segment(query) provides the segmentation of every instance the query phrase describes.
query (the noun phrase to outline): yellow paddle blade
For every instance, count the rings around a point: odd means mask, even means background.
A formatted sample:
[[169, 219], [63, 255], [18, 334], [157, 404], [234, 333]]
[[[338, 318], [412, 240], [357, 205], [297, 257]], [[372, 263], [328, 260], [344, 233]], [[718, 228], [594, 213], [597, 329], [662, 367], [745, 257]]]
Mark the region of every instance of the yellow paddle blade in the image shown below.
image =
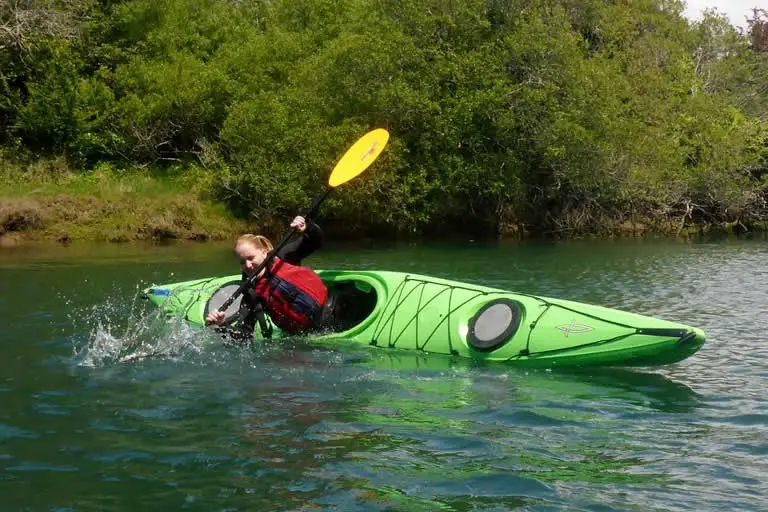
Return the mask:
[[389, 138], [389, 133], [384, 129], [379, 128], [369, 132], [363, 136], [351, 147], [347, 151], [339, 161], [333, 170], [329, 178], [329, 186], [334, 188], [352, 179], [360, 174], [370, 166], [376, 159], [383, 150], [387, 143]]

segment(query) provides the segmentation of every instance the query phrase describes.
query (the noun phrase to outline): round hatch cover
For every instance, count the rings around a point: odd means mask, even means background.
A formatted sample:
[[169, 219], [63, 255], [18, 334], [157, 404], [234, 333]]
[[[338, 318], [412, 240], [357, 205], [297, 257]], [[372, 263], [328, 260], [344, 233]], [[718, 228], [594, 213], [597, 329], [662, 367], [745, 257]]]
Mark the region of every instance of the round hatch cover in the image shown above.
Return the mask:
[[500, 299], [486, 304], [476, 313], [469, 323], [469, 330], [467, 336], [468, 343], [477, 350], [486, 352], [494, 350], [505, 344], [518, 329], [521, 317], [519, 306], [513, 301], [506, 299]]
[[[206, 304], [204, 311], [204, 318], [211, 312], [217, 310], [219, 306], [223, 304], [226, 300], [230, 298], [235, 291], [239, 288], [241, 281], [231, 281], [221, 286], [215, 291]], [[227, 319], [238, 313], [240, 306], [242, 295], [239, 295], [225, 311]]]

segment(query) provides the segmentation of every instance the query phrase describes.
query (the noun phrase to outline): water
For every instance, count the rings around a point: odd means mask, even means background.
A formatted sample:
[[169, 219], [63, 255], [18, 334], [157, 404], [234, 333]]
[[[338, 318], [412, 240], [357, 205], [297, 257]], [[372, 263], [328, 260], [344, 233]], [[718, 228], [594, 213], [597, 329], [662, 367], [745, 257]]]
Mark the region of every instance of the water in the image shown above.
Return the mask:
[[[433, 510], [764, 510], [768, 492], [768, 404], [764, 392], [768, 370], [768, 269], [768, 242], [760, 240], [694, 242], [671, 241], [432, 245], [330, 248], [307, 261], [319, 268], [380, 268], [416, 272], [631, 310], [703, 327], [711, 340], [693, 357], [677, 365], [657, 369], [554, 372], [474, 366], [460, 360], [363, 349], [319, 349], [300, 342], [251, 350], [210, 345], [211, 335], [157, 318], [136, 296], [143, 285], [235, 272], [236, 262], [225, 245], [25, 247], [0, 251], [0, 494], [0, 511], [73, 511]], [[156, 349], [160, 357], [123, 364], [117, 358], [140, 347]]]

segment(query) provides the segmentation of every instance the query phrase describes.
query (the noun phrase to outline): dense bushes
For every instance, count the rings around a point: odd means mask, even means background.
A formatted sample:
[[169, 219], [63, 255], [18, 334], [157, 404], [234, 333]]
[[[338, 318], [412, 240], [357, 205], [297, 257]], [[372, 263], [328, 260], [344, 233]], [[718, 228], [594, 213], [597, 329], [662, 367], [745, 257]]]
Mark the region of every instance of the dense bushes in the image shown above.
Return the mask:
[[[385, 228], [402, 231], [445, 229], [481, 232], [515, 231], [574, 234], [611, 230], [628, 223], [753, 222], [766, 218], [764, 169], [768, 167], [768, 101], [765, 89], [768, 55], [715, 14], [692, 26], [680, 16], [682, 6], [676, 1], [526, 0], [279, 0], [272, 2], [231, 2], [224, 0], [136, 0], [113, 2], [29, 0], [7, 4], [6, 9], [42, 14], [23, 27], [20, 40], [0, 40], [7, 51], [0, 58], [0, 139], [3, 145], [26, 157], [64, 155], [82, 173], [101, 162], [161, 169], [170, 164], [205, 166], [211, 193], [241, 216], [262, 219], [289, 215], [308, 203], [346, 147], [372, 127], [386, 127], [392, 134], [391, 144], [373, 170], [329, 200], [324, 214], [351, 229]], [[6, 25], [18, 19], [7, 13], [1, 20]]]

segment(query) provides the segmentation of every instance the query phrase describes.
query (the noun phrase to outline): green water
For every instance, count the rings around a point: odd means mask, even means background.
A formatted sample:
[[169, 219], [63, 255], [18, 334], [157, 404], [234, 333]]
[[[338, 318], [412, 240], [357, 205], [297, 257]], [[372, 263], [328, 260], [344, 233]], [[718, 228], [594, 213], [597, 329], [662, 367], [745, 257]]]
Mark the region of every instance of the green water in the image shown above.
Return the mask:
[[[763, 510], [768, 497], [768, 404], [764, 392], [768, 368], [768, 240], [723, 240], [719, 241], [580, 242], [549, 244], [476, 244], [331, 247], [306, 261], [317, 268], [361, 268], [409, 271], [608, 306], [678, 321], [705, 329], [710, 341], [693, 357], [677, 365], [655, 369], [554, 372], [475, 366], [460, 360], [363, 349], [322, 350], [299, 342], [249, 351], [207, 344], [211, 335], [159, 319], [137, 296], [144, 285], [236, 272], [236, 262], [226, 245], [22, 247], [0, 251], [0, 511], [27, 511], [462, 510]], [[127, 364], [115, 362], [117, 354], [141, 344], [163, 348], [164, 357]]]

